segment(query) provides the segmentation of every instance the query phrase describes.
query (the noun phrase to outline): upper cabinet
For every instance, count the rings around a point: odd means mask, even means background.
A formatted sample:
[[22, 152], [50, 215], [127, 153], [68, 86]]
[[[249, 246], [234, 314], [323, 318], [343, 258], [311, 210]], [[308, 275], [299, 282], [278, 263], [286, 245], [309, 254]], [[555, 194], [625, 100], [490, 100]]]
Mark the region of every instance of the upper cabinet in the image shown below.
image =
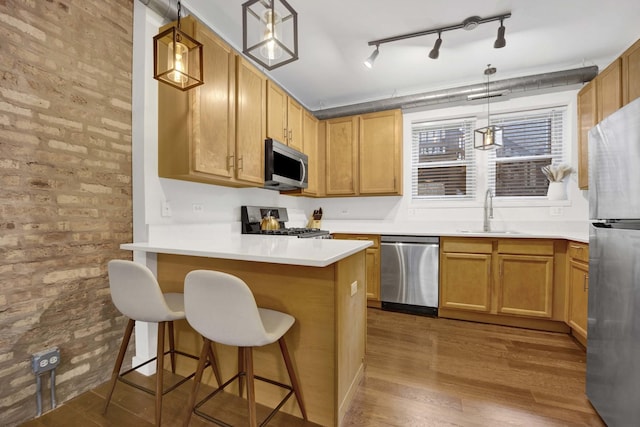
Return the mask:
[[400, 109], [326, 120], [326, 196], [381, 195], [402, 195], [402, 134]]
[[640, 97], [640, 40], [639, 40], [622, 54], [622, 78], [625, 83], [623, 86], [623, 105], [627, 104], [635, 99]]
[[634, 99], [640, 97], [640, 39], [619, 57], [615, 60], [590, 82], [582, 88], [577, 97], [578, 109], [578, 151], [579, 155], [578, 174], [578, 181], [580, 189], [588, 189], [588, 133], [591, 128], [614, 112]]
[[319, 130], [319, 120], [309, 112], [303, 111], [303, 124], [302, 128], [303, 138], [303, 145], [302, 150], [308, 157], [308, 187], [302, 191], [303, 195], [318, 196], [322, 196], [324, 185], [320, 185], [323, 180], [324, 174], [324, 155], [318, 142]]
[[239, 185], [235, 178], [234, 165], [236, 131], [235, 90], [236, 78], [235, 55], [231, 48], [195, 19], [186, 16], [181, 22], [182, 30], [193, 35], [203, 43], [204, 55], [203, 65], [205, 84], [186, 92], [182, 92], [164, 84], [158, 84], [158, 112], [159, 176], [164, 177], [211, 183], [225, 183], [233, 185]]
[[264, 141], [266, 137], [265, 111], [266, 107], [266, 77], [256, 68], [243, 58], [237, 56], [237, 127], [235, 168], [237, 181], [252, 183], [261, 187], [264, 183]]
[[267, 137], [272, 138], [300, 151], [303, 151], [303, 113], [304, 109], [293, 98], [289, 96], [279, 87], [269, 80], [267, 86]]
[[402, 143], [401, 114], [400, 110], [393, 110], [367, 114], [360, 116], [359, 167], [359, 191], [360, 195], [402, 194]]

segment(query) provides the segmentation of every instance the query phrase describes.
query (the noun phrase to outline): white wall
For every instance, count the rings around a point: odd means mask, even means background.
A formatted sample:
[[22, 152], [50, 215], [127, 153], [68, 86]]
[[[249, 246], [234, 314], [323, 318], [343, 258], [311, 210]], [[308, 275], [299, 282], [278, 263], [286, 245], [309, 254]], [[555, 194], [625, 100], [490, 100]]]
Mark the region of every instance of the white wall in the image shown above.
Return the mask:
[[[146, 26], [137, 26], [134, 32], [134, 54], [145, 58], [143, 73], [138, 67], [133, 77], [134, 94], [140, 94], [144, 101], [134, 101], [133, 163], [134, 171], [134, 233], [136, 241], [144, 240], [146, 236], [143, 226], [147, 224], [167, 224], [205, 222], [233, 222], [239, 220], [240, 205], [273, 205], [302, 209], [309, 215], [315, 209], [322, 206], [326, 220], [377, 220], [389, 224], [412, 222], [451, 222], [468, 224], [472, 228], [482, 223], [482, 201], [485, 185], [482, 180], [486, 174], [483, 158], [486, 153], [478, 153], [480, 187], [475, 201], [454, 204], [450, 202], [411, 201], [411, 121], [477, 115], [482, 116], [486, 105], [461, 106], [404, 114], [404, 196], [388, 197], [332, 198], [317, 199], [282, 196], [275, 191], [254, 188], [238, 189], [159, 178], [157, 172], [157, 83], [152, 77], [152, 39], [161, 23], [157, 15], [135, 2], [135, 14], [144, 13]], [[524, 203], [520, 202], [494, 201], [495, 229], [520, 227], [559, 230], [587, 227], [587, 195], [577, 188], [577, 176], [574, 172], [568, 179], [568, 200], [558, 202], [540, 201]], [[562, 92], [519, 98], [491, 104], [491, 114], [524, 109], [563, 105], [568, 105], [566, 161], [577, 169], [576, 88]], [[161, 213], [162, 202], [169, 202], [172, 216], [164, 217]], [[143, 96], [139, 90], [140, 86], [144, 88]], [[552, 207], [557, 215], [550, 213]], [[480, 120], [477, 126], [484, 126]]]

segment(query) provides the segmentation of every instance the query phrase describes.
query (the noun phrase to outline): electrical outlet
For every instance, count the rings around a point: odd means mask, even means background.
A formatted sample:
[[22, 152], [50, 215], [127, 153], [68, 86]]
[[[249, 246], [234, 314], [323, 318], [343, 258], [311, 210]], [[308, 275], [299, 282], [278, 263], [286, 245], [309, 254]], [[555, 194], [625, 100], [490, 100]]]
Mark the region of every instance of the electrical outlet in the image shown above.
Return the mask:
[[164, 217], [171, 217], [172, 214], [171, 209], [170, 203], [167, 201], [163, 201], [161, 207], [161, 216]]
[[563, 213], [563, 208], [559, 206], [554, 206], [550, 207], [550, 215], [553, 216], [561, 216]]
[[204, 213], [204, 208], [202, 204], [201, 204], [196, 203], [192, 204], [193, 213]]
[[60, 363], [60, 352], [58, 347], [54, 347], [39, 352], [32, 355], [32, 369], [35, 374], [39, 374], [55, 369]]
[[350, 295], [353, 296], [357, 293], [358, 282], [356, 281], [355, 281], [349, 286], [351, 286]]

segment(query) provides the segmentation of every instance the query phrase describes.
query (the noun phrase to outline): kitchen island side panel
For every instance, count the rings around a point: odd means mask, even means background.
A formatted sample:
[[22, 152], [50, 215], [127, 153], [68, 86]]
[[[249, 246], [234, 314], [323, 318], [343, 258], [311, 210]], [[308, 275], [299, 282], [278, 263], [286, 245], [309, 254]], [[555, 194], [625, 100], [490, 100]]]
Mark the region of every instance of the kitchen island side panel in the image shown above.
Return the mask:
[[[343, 396], [339, 394], [338, 382], [349, 384], [348, 390], [356, 388], [362, 369], [350, 367], [357, 356], [361, 366], [364, 353], [363, 343], [356, 345], [363, 350], [354, 356], [338, 354], [340, 340], [353, 340], [364, 343], [364, 321], [366, 314], [364, 303], [346, 307], [340, 302], [346, 298], [338, 296], [339, 290], [344, 294], [352, 282], [357, 280], [359, 284], [355, 299], [360, 295], [360, 286], [364, 286], [364, 250], [324, 268], [176, 255], [158, 254], [157, 277], [164, 292], [183, 292], [184, 278], [188, 272], [198, 269], [218, 270], [238, 276], [246, 282], [253, 292], [259, 306], [289, 313], [296, 318], [296, 322], [285, 337], [297, 372], [309, 419], [314, 422], [329, 426], [339, 425], [341, 404], [348, 406], [351, 396]], [[289, 380], [277, 344], [255, 349], [255, 365], [256, 373], [288, 384]], [[176, 347], [198, 355], [202, 340], [185, 322], [176, 322]], [[215, 344], [223, 379], [229, 379], [237, 370], [237, 348]], [[256, 382], [256, 397], [258, 402], [274, 408], [283, 394], [271, 385]], [[295, 399], [290, 399], [281, 410], [300, 416]], [[191, 360], [183, 360], [178, 368], [179, 373], [186, 374], [196, 366]], [[210, 384], [215, 383], [209, 369], [204, 379]], [[354, 323], [359, 326], [353, 330]]]

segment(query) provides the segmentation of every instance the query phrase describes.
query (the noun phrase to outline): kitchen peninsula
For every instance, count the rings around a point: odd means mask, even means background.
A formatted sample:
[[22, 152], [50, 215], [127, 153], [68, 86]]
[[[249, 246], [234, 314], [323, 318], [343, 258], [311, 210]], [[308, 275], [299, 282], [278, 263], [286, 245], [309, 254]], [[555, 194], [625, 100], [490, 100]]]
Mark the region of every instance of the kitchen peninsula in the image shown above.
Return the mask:
[[[259, 306], [289, 313], [297, 319], [286, 338], [297, 372], [309, 420], [327, 426], [339, 426], [350, 404], [364, 369], [366, 327], [365, 250], [372, 242], [322, 239], [299, 239], [294, 237], [235, 235], [224, 238], [176, 238], [169, 238], [141, 243], [122, 244], [121, 249], [138, 251], [157, 256], [157, 277], [163, 292], [182, 292], [184, 279], [189, 271], [200, 269], [218, 270], [238, 276], [246, 282], [251, 289]], [[257, 374], [286, 383], [288, 379], [276, 345], [257, 349], [254, 354]], [[186, 322], [176, 322], [176, 345], [178, 349], [197, 355], [202, 340]], [[229, 379], [234, 374], [237, 366], [237, 349], [216, 344], [216, 351], [223, 379]], [[281, 392], [271, 385], [257, 381], [256, 396], [258, 402], [273, 408], [282, 397]], [[178, 365], [178, 374], [187, 374], [196, 366], [190, 359]], [[290, 399], [281, 410], [300, 416], [295, 400]], [[204, 376], [206, 381], [213, 385], [212, 378]]]

